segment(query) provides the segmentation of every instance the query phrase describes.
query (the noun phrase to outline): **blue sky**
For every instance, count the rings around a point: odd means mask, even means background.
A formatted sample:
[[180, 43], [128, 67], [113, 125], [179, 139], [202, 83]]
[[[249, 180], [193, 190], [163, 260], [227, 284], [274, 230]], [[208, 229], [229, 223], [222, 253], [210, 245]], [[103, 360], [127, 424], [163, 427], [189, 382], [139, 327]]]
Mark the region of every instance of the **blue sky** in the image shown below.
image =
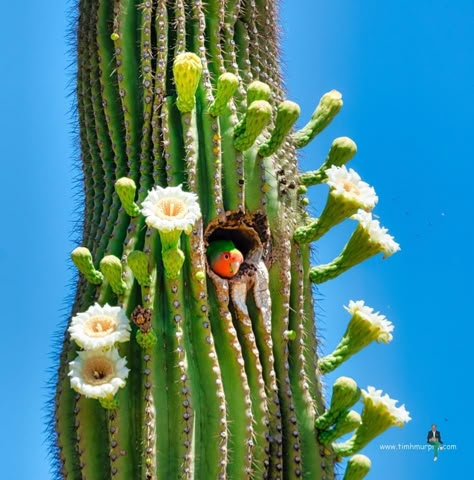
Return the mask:
[[[321, 94], [335, 87], [343, 93], [345, 106], [330, 128], [302, 152], [302, 169], [318, 167], [334, 137], [348, 135], [358, 143], [359, 152], [351, 164], [376, 190], [380, 198], [375, 212], [401, 245], [402, 251], [385, 261], [378, 257], [319, 287], [318, 320], [324, 340], [323, 352], [329, 352], [337, 343], [349, 319], [342, 307], [351, 299], [363, 299], [395, 323], [395, 338], [391, 344], [370, 346], [326, 378], [328, 389], [338, 375], [353, 376], [362, 388], [372, 384], [405, 403], [413, 419], [404, 429], [393, 428], [363, 451], [372, 458], [373, 469], [368, 479], [467, 478], [470, 435], [470, 392], [473, 284], [472, 145], [474, 92], [472, 81], [474, 71], [473, 52], [474, 7], [471, 1], [426, 0], [390, 2], [337, 0], [333, 1], [285, 0], [281, 9], [285, 74], [290, 98], [302, 106], [302, 121], [308, 118]], [[64, 313], [65, 299], [71, 292], [67, 258], [74, 245], [72, 231], [76, 205], [72, 187], [76, 175], [69, 111], [67, 64], [66, 26], [69, 8], [65, 2], [35, 2], [27, 0], [21, 6], [21, 20], [15, 2], [7, 2], [2, 11], [0, 70], [0, 148], [3, 216], [0, 250], [4, 334], [0, 356], [2, 366], [2, 394], [0, 398], [0, 461], [3, 479], [49, 479], [44, 440], [44, 406], [48, 391], [46, 384], [54, 335]], [[381, 452], [380, 444], [423, 443], [432, 422], [437, 423], [446, 443], [457, 445], [457, 451], [441, 452], [439, 463], [432, 463], [431, 454], [413, 451]], [[338, 254], [354, 226], [348, 221], [317, 244], [314, 257], [325, 263]], [[312, 192], [312, 213], [320, 212], [326, 191]]]

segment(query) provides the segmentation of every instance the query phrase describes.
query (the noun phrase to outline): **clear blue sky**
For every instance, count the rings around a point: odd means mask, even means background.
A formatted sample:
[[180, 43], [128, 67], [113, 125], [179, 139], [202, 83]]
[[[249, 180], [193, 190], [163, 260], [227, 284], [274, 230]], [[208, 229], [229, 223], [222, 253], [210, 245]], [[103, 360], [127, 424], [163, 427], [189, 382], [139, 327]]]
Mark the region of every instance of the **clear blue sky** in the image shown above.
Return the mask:
[[[470, 434], [473, 428], [469, 383], [472, 375], [471, 344], [473, 336], [471, 301], [474, 292], [472, 248], [473, 236], [472, 160], [474, 48], [474, 7], [472, 1], [425, 0], [392, 2], [336, 0], [284, 0], [282, 7], [285, 71], [290, 98], [301, 103], [303, 120], [309, 116], [321, 94], [335, 87], [343, 93], [345, 105], [337, 119], [302, 155], [302, 169], [318, 167], [334, 137], [346, 135], [356, 140], [360, 151], [350, 165], [375, 187], [380, 199], [375, 212], [401, 245], [403, 251], [384, 261], [379, 257], [320, 287], [318, 312], [325, 353], [335, 346], [349, 319], [342, 306], [352, 299], [363, 299], [395, 323], [395, 338], [390, 345], [373, 345], [341, 367], [336, 374], [355, 377], [360, 386], [375, 385], [407, 405], [413, 419], [404, 429], [393, 428], [364, 450], [374, 463], [370, 479], [468, 478], [471, 469], [468, 465]], [[0, 71], [0, 159], [2, 167], [0, 259], [2, 266], [3, 341], [0, 355], [2, 366], [2, 393], [0, 397], [0, 461], [2, 477], [11, 480], [49, 480], [44, 430], [44, 404], [48, 395], [47, 380], [54, 335], [63, 314], [71, 276], [66, 260], [74, 245], [71, 238], [75, 207], [72, 185], [76, 174], [69, 111], [67, 66], [71, 61], [65, 40], [69, 3], [23, 1], [21, 7], [9, 1], [2, 8]], [[437, 423], [446, 443], [457, 444], [456, 452], [442, 452], [436, 464], [428, 452], [381, 452], [380, 443], [423, 443], [432, 422]], [[317, 246], [316, 258], [325, 263], [338, 253], [354, 226], [349, 223], [338, 228]], [[325, 194], [312, 196], [312, 212], [319, 212]], [[327, 378], [328, 388], [337, 376]]]

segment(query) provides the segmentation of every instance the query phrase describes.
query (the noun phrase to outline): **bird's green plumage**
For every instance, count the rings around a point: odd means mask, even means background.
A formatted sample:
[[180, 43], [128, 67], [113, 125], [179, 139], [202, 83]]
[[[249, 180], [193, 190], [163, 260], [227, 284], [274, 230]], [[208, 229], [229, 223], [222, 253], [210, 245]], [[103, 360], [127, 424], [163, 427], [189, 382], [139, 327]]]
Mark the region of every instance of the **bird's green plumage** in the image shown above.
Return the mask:
[[210, 243], [207, 249], [207, 253], [209, 260], [211, 264], [216, 261], [219, 256], [222, 252], [232, 252], [237, 250], [235, 244], [230, 240], [217, 240]]

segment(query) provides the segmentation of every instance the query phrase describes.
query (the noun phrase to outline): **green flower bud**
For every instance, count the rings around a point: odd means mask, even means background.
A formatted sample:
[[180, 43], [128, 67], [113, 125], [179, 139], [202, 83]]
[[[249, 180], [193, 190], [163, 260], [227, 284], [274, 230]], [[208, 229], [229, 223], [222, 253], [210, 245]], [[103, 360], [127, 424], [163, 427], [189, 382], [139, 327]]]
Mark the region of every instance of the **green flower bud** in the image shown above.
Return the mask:
[[162, 258], [165, 271], [165, 274], [168, 279], [175, 279], [179, 277], [183, 264], [184, 264], [185, 256], [181, 249], [177, 248], [172, 248], [162, 252]]
[[219, 77], [217, 83], [217, 90], [215, 95], [215, 99], [209, 107], [209, 111], [210, 115], [216, 117], [223, 114], [230, 100], [234, 94], [239, 84], [239, 80], [237, 76], [229, 72], [226, 72]]
[[113, 410], [117, 408], [118, 406], [118, 401], [115, 397], [111, 397], [103, 398], [99, 398], [100, 405], [105, 409], [108, 410]]
[[302, 173], [299, 178], [299, 180], [302, 185], [309, 186], [317, 185], [325, 181], [327, 177], [325, 172], [332, 166], [342, 166], [349, 162], [355, 155], [357, 151], [357, 147], [354, 141], [347, 137], [339, 137], [334, 140], [331, 146], [330, 150], [324, 163], [320, 166], [318, 170]]
[[264, 100], [266, 101], [270, 99], [271, 95], [271, 91], [270, 87], [266, 84], [262, 82], [258, 81], [254, 81], [250, 83], [247, 89], [247, 108], [254, 102], [260, 100]]
[[86, 247], [76, 247], [71, 254], [71, 259], [78, 269], [84, 276], [88, 282], [98, 285], [103, 282], [103, 276], [101, 272], [95, 269], [91, 253]]
[[109, 283], [113, 291], [118, 295], [122, 295], [126, 289], [126, 285], [122, 278], [122, 265], [120, 259], [113, 255], [108, 255], [103, 258], [100, 263], [100, 268], [105, 277]]
[[151, 350], [156, 344], [158, 340], [156, 334], [153, 330], [149, 330], [149, 331], [145, 333], [140, 330], [138, 330], [136, 335], [136, 339], [139, 346], [144, 350]]
[[272, 109], [270, 104], [263, 100], [258, 100], [253, 102], [248, 108], [244, 122], [244, 129], [241, 133], [237, 134], [234, 141], [234, 145], [237, 150], [243, 151], [249, 149], [254, 143], [257, 138], [262, 132], [265, 127], [270, 121], [272, 114]]
[[329, 409], [323, 414], [317, 418], [315, 425], [318, 430], [324, 430], [333, 424], [334, 424], [338, 416], [354, 405], [359, 399], [361, 395], [361, 392], [357, 384], [352, 378], [346, 377], [339, 377], [335, 382], [333, 386], [333, 390]]
[[341, 108], [343, 103], [341, 93], [336, 90], [332, 90], [321, 97], [320, 101], [316, 109], [313, 113], [309, 122], [300, 130], [295, 133], [293, 137], [296, 148], [301, 148], [305, 146], [330, 123]]
[[324, 431], [321, 431], [319, 435], [319, 439], [322, 444], [327, 445], [336, 440], [344, 435], [353, 431], [360, 426], [361, 422], [361, 417], [359, 413], [353, 410], [342, 412], [339, 416], [338, 416], [332, 428]]
[[300, 108], [298, 104], [290, 101], [283, 101], [278, 107], [275, 123], [270, 139], [261, 146], [259, 150], [259, 155], [266, 157], [271, 155], [277, 151], [277, 150], [282, 144], [285, 138], [300, 115]]
[[138, 216], [140, 214], [140, 210], [138, 206], [134, 201], [136, 190], [136, 186], [135, 182], [131, 179], [127, 177], [123, 177], [116, 181], [115, 185], [115, 189], [127, 214], [132, 217]]
[[139, 251], [132, 251], [127, 258], [127, 262], [135, 277], [137, 281], [142, 287], [151, 285], [151, 276], [149, 272], [149, 266], [148, 259], [147, 255], [143, 252]]
[[342, 480], [363, 480], [366, 476], [370, 470], [371, 466], [371, 462], [369, 458], [364, 455], [358, 454], [350, 458], [347, 464], [345, 474]]
[[201, 60], [196, 54], [189, 52], [185, 52], [176, 56], [173, 65], [173, 73], [178, 97], [176, 103], [179, 110], [183, 113], [191, 112], [195, 105], [195, 95], [200, 79], [202, 72], [202, 65]]

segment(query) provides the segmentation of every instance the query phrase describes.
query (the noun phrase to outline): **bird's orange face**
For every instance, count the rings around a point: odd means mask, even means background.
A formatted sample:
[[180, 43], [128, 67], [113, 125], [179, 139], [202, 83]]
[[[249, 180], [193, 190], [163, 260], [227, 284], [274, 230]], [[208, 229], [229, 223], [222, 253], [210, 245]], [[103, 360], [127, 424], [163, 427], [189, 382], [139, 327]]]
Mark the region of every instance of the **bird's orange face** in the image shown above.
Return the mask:
[[225, 251], [220, 254], [213, 266], [213, 271], [223, 278], [231, 278], [236, 275], [239, 270], [240, 266], [244, 260], [243, 256], [241, 252], [237, 250], [229, 251], [230, 252]]

